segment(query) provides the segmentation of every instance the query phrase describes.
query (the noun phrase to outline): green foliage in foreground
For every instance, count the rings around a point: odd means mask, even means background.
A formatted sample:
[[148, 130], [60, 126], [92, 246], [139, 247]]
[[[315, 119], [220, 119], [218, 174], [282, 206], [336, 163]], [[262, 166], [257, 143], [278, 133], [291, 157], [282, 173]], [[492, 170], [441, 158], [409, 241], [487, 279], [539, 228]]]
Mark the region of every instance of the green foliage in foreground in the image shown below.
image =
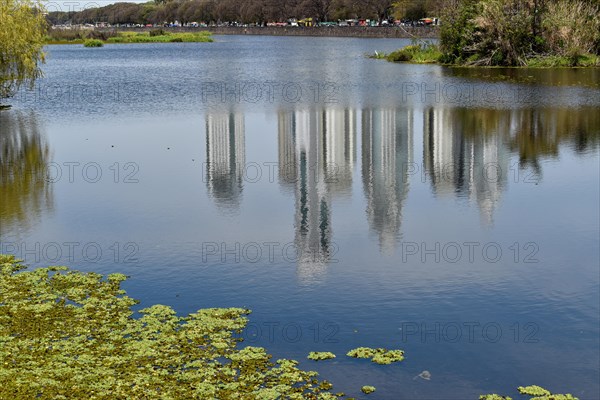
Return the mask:
[[382, 348], [376, 348], [360, 347], [355, 349], [351, 350], [347, 353], [348, 356], [356, 358], [370, 358], [373, 362], [378, 364], [385, 365], [404, 360], [404, 352], [401, 350], [389, 350]]
[[[522, 394], [526, 395], [533, 396], [530, 400], [579, 400], [570, 394], [553, 394], [548, 390], [536, 385], [531, 386], [523, 387], [522, 386], [518, 387], [518, 391]], [[497, 394], [488, 394], [486, 395], [482, 395], [478, 398], [481, 400], [512, 400], [512, 398], [508, 396], [501, 396]]]
[[307, 358], [313, 360], [317, 361], [322, 360], [332, 359], [336, 357], [334, 353], [328, 352], [310, 352]]
[[95, 39], [87, 39], [84, 43], [84, 47], [102, 47], [104, 44], [101, 40]]
[[134, 318], [131, 308], [137, 302], [126, 295], [120, 287], [126, 276], [112, 273], [104, 279], [101, 274], [72, 271], [65, 267], [51, 267], [21, 272], [24, 267], [12, 256], [0, 256], [0, 398], [35, 399], [84, 399], [189, 399], [193, 398], [246, 399], [274, 399], [284, 397], [294, 399], [333, 399], [337, 396], [328, 392], [332, 384], [317, 380], [317, 372], [298, 370], [296, 361], [283, 359], [273, 364], [265, 349], [251, 346], [238, 348], [239, 339], [233, 336], [245, 327], [249, 310], [238, 308], [204, 309], [184, 317], [178, 317], [170, 307], [157, 305], [141, 310], [141, 318]]

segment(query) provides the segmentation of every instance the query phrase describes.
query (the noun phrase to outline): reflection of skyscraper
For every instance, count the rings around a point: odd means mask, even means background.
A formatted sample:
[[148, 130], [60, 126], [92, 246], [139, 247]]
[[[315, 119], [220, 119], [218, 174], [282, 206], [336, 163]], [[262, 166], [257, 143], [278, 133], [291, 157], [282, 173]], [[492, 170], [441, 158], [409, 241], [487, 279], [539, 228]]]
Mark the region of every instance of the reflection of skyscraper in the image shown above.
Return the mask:
[[435, 194], [452, 194], [457, 186], [462, 186], [463, 177], [460, 174], [461, 171], [455, 163], [460, 161], [462, 148], [461, 143], [462, 136], [455, 137], [451, 127], [451, 115], [449, 111], [441, 108], [434, 109], [430, 108], [424, 112], [424, 120], [423, 129], [424, 133], [423, 144], [424, 157], [423, 161], [424, 167], [432, 183]]
[[425, 111], [424, 122], [424, 165], [436, 194], [448, 194], [453, 193], [459, 196], [467, 197], [478, 205], [483, 223], [489, 225], [493, 220], [493, 214], [507, 180], [510, 158], [506, 147], [502, 142], [502, 136], [499, 131], [508, 130], [510, 124], [497, 116], [482, 116], [482, 121], [473, 124], [469, 115], [478, 111], [431, 108]]
[[328, 260], [332, 234], [330, 225], [331, 215], [330, 199], [327, 192], [324, 180], [323, 133], [323, 125], [320, 113], [314, 112], [296, 112], [296, 146], [298, 169], [296, 188], [295, 243], [299, 252], [298, 273], [301, 280], [310, 280], [323, 273]]
[[467, 144], [467, 156], [465, 159], [465, 168], [469, 174], [469, 189], [471, 201], [476, 202], [480, 211], [480, 215], [484, 224], [490, 226], [493, 222], [493, 214], [500, 200], [501, 193], [506, 184], [509, 171], [510, 156], [499, 135], [482, 135]]
[[280, 183], [285, 187], [293, 187], [296, 201], [295, 226], [295, 244], [298, 250], [298, 258], [297, 269], [300, 280], [307, 282], [314, 281], [323, 273], [328, 262], [332, 248], [331, 237], [331, 194], [351, 188], [353, 166], [355, 159], [355, 117], [353, 111], [343, 110], [328, 110], [326, 111], [297, 111], [288, 114], [282, 113], [278, 117], [279, 129], [279, 173]]
[[294, 188], [297, 175], [297, 164], [295, 143], [296, 139], [296, 119], [294, 113], [278, 112], [278, 173], [280, 184], [284, 187], [290, 189]]
[[362, 175], [365, 194], [367, 198], [367, 216], [371, 229], [377, 233], [381, 248], [387, 251], [392, 250], [395, 246], [400, 230], [403, 203], [408, 193], [409, 187], [408, 177], [409, 169], [412, 163], [412, 152], [413, 120], [412, 111], [407, 110], [399, 111], [389, 109], [377, 110], [363, 110], [362, 117]]
[[352, 181], [352, 172], [354, 167], [356, 156], [356, 114], [355, 110], [347, 110], [330, 109], [324, 111], [324, 127], [325, 131], [324, 144], [324, 151], [326, 159], [325, 168], [325, 176], [328, 183], [328, 187], [331, 192], [340, 193], [351, 191]]
[[207, 114], [206, 119], [206, 180], [209, 194], [218, 206], [227, 209], [237, 209], [240, 205], [243, 187], [243, 176], [245, 165], [245, 131], [243, 115], [231, 113], [220, 113], [218, 114]]

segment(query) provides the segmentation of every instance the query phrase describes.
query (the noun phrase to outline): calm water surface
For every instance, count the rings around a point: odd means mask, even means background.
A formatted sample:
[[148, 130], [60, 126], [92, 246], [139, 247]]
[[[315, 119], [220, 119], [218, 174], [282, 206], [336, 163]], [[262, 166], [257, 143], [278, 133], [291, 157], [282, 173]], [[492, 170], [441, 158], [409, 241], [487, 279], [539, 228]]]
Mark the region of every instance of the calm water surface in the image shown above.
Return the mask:
[[[1, 181], [0, 250], [20, 256], [32, 267], [65, 264], [84, 271], [123, 272], [131, 276], [125, 288], [144, 305], [167, 303], [183, 315], [205, 307], [245, 306], [253, 310], [245, 343], [267, 347], [278, 358], [297, 358], [349, 395], [361, 397], [360, 385], [376, 385], [375, 399], [466, 399], [493, 392], [516, 396], [516, 386], [535, 384], [586, 399], [600, 398], [599, 288], [599, 206], [600, 70], [473, 70], [424, 65], [401, 65], [365, 58], [364, 53], [393, 50], [408, 43], [402, 40], [374, 39], [222, 36], [213, 43], [107, 45], [97, 50], [74, 46], [50, 46], [44, 77], [33, 90], [20, 92], [9, 111], [0, 112]], [[406, 359], [397, 365], [381, 366], [343, 356], [357, 345], [405, 349]], [[308, 351], [333, 351], [338, 358], [318, 364], [305, 359]], [[431, 372], [430, 381], [417, 376], [424, 370]]]

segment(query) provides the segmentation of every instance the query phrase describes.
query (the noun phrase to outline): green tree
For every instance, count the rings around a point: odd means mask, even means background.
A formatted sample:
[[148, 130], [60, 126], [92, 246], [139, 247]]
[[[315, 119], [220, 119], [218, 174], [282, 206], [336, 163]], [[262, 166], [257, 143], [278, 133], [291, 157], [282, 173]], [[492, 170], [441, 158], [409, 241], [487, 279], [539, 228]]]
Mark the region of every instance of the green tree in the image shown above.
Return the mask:
[[0, 100], [13, 96], [22, 84], [33, 85], [35, 80], [42, 75], [39, 65], [44, 62], [43, 44], [46, 31], [46, 24], [41, 5], [35, 0], [0, 0]]
[[597, 0], [445, 0], [441, 17], [440, 46], [443, 56], [442, 62], [458, 64], [523, 66], [536, 57], [555, 56], [566, 58], [571, 66], [576, 66], [590, 54], [598, 54], [600, 49], [600, 23], [598, 17], [600, 13], [600, 6]]

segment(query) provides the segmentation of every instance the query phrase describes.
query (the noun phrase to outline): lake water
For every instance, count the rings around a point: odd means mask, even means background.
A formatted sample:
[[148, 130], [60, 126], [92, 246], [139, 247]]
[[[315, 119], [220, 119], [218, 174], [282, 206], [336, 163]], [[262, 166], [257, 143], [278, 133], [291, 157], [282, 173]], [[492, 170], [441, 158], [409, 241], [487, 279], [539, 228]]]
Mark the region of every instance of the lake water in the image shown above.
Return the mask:
[[[253, 310], [244, 338], [247, 344], [264, 346], [277, 358], [294, 358], [332, 382], [336, 390], [361, 398], [360, 386], [375, 385], [377, 399], [471, 399], [492, 392], [518, 397], [516, 386], [537, 384], [559, 393], [569, 392], [583, 399], [599, 399], [600, 340], [599, 207], [600, 69], [577, 70], [452, 69], [431, 65], [401, 65], [364, 57], [375, 50], [387, 52], [410, 43], [406, 40], [378, 39], [217, 36], [215, 43], [111, 45], [92, 50], [79, 45], [49, 47], [44, 79], [15, 97], [12, 110], [0, 112], [1, 181], [0, 252], [17, 254], [31, 266], [67, 265], [83, 271], [122, 272], [130, 276], [124, 287], [145, 306], [161, 302], [184, 314], [206, 307], [247, 307]], [[405, 361], [386, 366], [346, 357], [345, 352], [359, 346], [398, 348], [405, 350]], [[337, 359], [318, 363], [305, 359], [309, 351], [336, 352]], [[417, 376], [426, 369], [430, 380]]]

